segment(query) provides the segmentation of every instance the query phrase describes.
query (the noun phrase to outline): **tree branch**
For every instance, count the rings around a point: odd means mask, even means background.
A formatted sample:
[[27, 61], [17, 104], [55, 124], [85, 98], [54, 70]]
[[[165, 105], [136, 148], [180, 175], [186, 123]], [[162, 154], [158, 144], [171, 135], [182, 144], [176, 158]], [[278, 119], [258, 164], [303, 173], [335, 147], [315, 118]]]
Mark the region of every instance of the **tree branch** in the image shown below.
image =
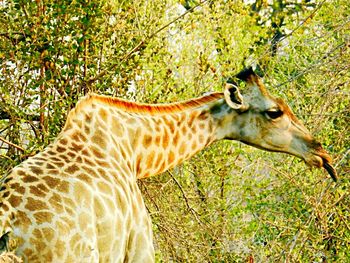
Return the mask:
[[[2, 109], [0, 109], [0, 120], [4, 120], [12, 118], [11, 117], [11, 115], [7, 112]], [[34, 115], [27, 115], [23, 118], [20, 119], [23, 119], [31, 121], [40, 121], [40, 116]]]
[[20, 146], [17, 145], [11, 142], [0, 136], [0, 141], [1, 141], [17, 149], [22, 151], [23, 152], [26, 150]]
[[196, 5], [189, 9], [185, 12], [171, 21], [160, 28], [148, 36], [147, 36], [142, 40], [133, 48], [120, 60], [116, 63], [111, 65], [107, 70], [104, 70], [96, 76], [87, 81], [88, 86], [89, 86], [94, 82], [106, 75], [107, 73], [108, 72], [118, 67], [125, 61], [129, 58], [130, 58], [132, 54], [139, 50], [143, 47], [147, 45], [147, 42], [153, 38], [159, 33], [165, 29], [191, 12], [198, 7], [211, 0], [203, 0]]

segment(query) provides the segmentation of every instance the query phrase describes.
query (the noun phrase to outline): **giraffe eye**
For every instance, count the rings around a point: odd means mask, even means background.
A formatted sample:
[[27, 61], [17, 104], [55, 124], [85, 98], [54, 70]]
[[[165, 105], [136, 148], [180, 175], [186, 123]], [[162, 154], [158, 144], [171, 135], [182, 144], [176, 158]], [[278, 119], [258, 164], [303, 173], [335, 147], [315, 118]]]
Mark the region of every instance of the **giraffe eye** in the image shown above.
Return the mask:
[[282, 111], [279, 109], [273, 109], [265, 111], [266, 116], [270, 119], [276, 119], [282, 116], [283, 115], [283, 111]]

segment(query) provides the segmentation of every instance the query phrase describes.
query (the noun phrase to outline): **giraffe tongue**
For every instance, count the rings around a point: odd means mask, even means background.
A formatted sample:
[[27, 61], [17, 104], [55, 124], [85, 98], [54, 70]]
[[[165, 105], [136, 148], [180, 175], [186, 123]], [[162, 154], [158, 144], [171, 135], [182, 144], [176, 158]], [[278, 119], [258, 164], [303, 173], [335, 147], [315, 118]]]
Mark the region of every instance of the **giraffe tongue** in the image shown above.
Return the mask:
[[335, 169], [332, 165], [328, 163], [326, 159], [322, 158], [323, 162], [323, 166], [327, 171], [332, 178], [335, 183], [337, 180], [337, 173]]

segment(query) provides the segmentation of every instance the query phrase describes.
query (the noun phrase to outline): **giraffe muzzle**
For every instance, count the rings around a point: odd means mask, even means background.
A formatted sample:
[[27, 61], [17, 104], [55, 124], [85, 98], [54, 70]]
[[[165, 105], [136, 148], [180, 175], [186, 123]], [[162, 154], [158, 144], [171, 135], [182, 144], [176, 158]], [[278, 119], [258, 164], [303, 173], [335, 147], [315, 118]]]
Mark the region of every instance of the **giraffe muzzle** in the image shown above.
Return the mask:
[[313, 166], [319, 167], [319, 168], [323, 167], [329, 174], [335, 183], [337, 180], [337, 173], [335, 169], [331, 164], [332, 160], [328, 153], [321, 147], [320, 146], [314, 154], [312, 159], [308, 161], [307, 159], [306, 161], [307, 163]]
[[[309, 136], [305, 138], [306, 137], [299, 137], [303, 140], [299, 140], [299, 143], [296, 143], [297, 147], [296, 148], [300, 155], [299, 156], [300, 157], [309, 165], [315, 167], [321, 168], [322, 167], [327, 171], [335, 183], [337, 180], [337, 173], [335, 169], [332, 165], [332, 159], [328, 153], [323, 148], [321, 144], [316, 140]], [[301, 144], [300, 141], [302, 142]], [[298, 156], [297, 154], [295, 155]]]

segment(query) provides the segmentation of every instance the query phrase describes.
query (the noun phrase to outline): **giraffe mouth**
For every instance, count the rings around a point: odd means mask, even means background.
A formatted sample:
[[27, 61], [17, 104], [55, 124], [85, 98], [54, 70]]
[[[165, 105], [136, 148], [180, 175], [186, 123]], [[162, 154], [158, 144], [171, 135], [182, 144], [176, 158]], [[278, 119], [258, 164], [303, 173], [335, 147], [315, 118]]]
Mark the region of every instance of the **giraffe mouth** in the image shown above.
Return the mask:
[[335, 169], [327, 160], [322, 158], [323, 163], [323, 167], [329, 174], [335, 183], [336, 181], [337, 183], [337, 173]]
[[319, 167], [319, 168], [323, 167], [329, 174], [335, 183], [336, 181], [337, 183], [337, 173], [335, 169], [331, 164], [331, 159], [328, 154], [324, 153], [320, 154], [316, 154], [310, 159], [308, 159], [304, 158], [305, 162], [311, 166]]

